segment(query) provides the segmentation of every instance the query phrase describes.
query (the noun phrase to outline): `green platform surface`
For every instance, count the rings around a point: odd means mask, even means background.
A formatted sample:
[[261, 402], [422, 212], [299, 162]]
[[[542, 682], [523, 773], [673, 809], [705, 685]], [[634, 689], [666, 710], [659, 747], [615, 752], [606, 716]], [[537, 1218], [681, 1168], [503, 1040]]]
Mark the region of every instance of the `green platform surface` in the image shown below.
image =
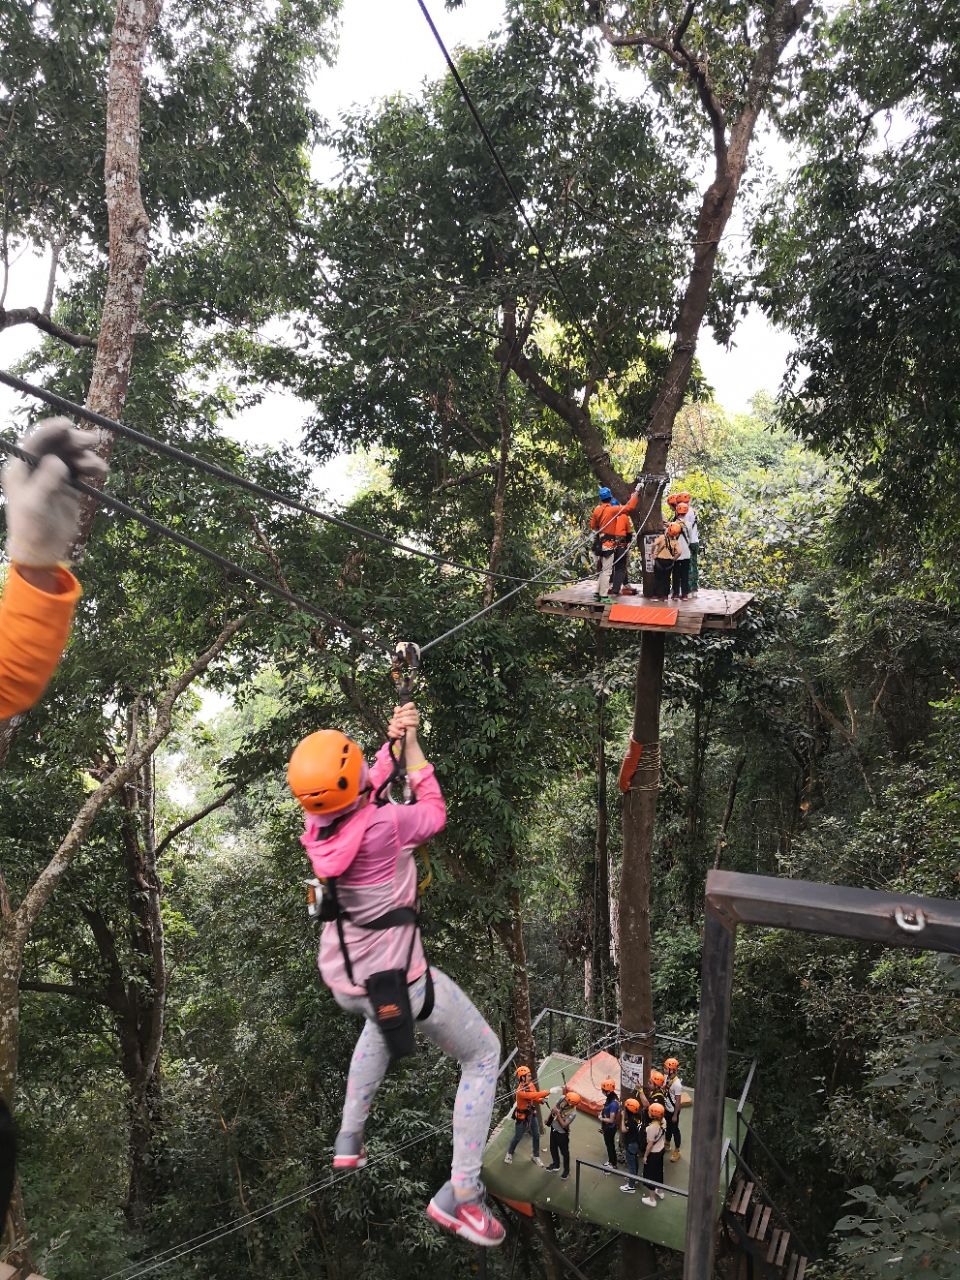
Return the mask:
[[[490, 1193], [499, 1197], [532, 1204], [549, 1211], [576, 1218], [576, 1159], [587, 1159], [601, 1165], [607, 1156], [597, 1119], [580, 1112], [572, 1126], [570, 1146], [571, 1172], [567, 1182], [533, 1164], [530, 1137], [523, 1137], [511, 1165], [504, 1164], [504, 1156], [515, 1129], [509, 1110], [490, 1136], [483, 1162], [483, 1179]], [[627, 1167], [620, 1161], [620, 1174], [606, 1174], [598, 1169], [581, 1167], [579, 1218], [618, 1231], [624, 1232], [683, 1253], [685, 1246], [687, 1198], [667, 1193], [654, 1210], [642, 1204], [642, 1183], [634, 1196], [619, 1191]], [[689, 1144], [695, 1112], [694, 1090], [684, 1085], [685, 1092], [689, 1093], [694, 1104], [682, 1111], [683, 1158], [678, 1162], [665, 1161], [665, 1185], [687, 1188]], [[567, 1081], [584, 1061], [556, 1054], [546, 1058], [537, 1077], [542, 1090]], [[727, 1098], [724, 1117], [724, 1137], [735, 1139], [737, 1101]], [[549, 1132], [541, 1135], [541, 1158], [549, 1165]], [[553, 1097], [543, 1104], [542, 1113], [545, 1126], [549, 1107], [557, 1100]]]

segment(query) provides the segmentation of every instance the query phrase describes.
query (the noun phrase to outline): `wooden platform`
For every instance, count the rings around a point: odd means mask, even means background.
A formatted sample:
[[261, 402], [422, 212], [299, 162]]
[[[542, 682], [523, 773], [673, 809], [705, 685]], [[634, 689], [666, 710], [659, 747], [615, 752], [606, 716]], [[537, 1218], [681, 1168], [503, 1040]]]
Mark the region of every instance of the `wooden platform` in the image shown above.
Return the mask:
[[[618, 1176], [587, 1166], [582, 1167], [579, 1216], [575, 1207], [575, 1176], [577, 1156], [600, 1165], [606, 1158], [605, 1146], [595, 1117], [579, 1113], [570, 1133], [571, 1175], [567, 1182], [532, 1163], [530, 1137], [523, 1138], [509, 1167], [502, 1161], [515, 1128], [509, 1110], [491, 1134], [483, 1160], [483, 1181], [491, 1194], [509, 1203], [531, 1204], [561, 1215], [638, 1236], [681, 1253], [685, 1248], [687, 1198], [668, 1194], [653, 1210], [641, 1203], [641, 1192], [630, 1196], [619, 1191], [624, 1171], [621, 1163]], [[690, 1138], [696, 1115], [696, 1094], [691, 1088], [692, 1106], [682, 1112], [683, 1158], [679, 1163], [665, 1162], [665, 1184], [686, 1189], [688, 1179]], [[539, 1088], [546, 1089], [570, 1079], [584, 1061], [555, 1053], [544, 1061], [538, 1074]], [[736, 1100], [726, 1100], [723, 1127], [724, 1137], [733, 1137], [736, 1130]], [[549, 1164], [549, 1134], [541, 1137], [541, 1157]], [[541, 1111], [545, 1122], [549, 1110], [545, 1103]], [[723, 1198], [721, 1193], [716, 1211], [720, 1214]]]
[[[595, 600], [596, 579], [586, 579], [572, 586], [538, 597], [536, 606], [539, 611], [553, 616], [592, 621], [604, 629], [646, 630], [698, 636], [703, 629], [735, 630], [754, 596], [750, 593], [702, 590], [694, 597], [683, 600], [655, 600], [638, 595], [618, 597], [616, 603], [620, 620], [628, 608], [635, 615], [635, 619], [613, 621], [610, 616], [612, 605]], [[655, 620], [655, 611], [661, 614], [666, 607], [677, 612], [673, 623]]]

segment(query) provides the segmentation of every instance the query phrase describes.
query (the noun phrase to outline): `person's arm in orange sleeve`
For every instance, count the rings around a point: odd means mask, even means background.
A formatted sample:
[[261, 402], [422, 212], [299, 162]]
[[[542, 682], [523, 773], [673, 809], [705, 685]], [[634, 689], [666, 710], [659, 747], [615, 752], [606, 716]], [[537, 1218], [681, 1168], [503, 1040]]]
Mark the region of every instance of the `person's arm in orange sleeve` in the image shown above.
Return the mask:
[[80, 494], [70, 483], [72, 474], [100, 481], [106, 473], [106, 464], [93, 450], [97, 436], [76, 430], [66, 418], [48, 420], [31, 431], [21, 443], [22, 451], [39, 461], [34, 466], [14, 456], [2, 470], [2, 488], [6, 500], [7, 550], [12, 562], [0, 603], [0, 720], [28, 709], [41, 695], [59, 661], [67, 639], [80, 588], [75, 578], [59, 563], [66, 558], [77, 532]]
[[540, 1090], [532, 1088], [517, 1089], [517, 1096], [518, 1104], [521, 1100], [526, 1104], [533, 1104], [542, 1102], [549, 1094], [549, 1090]]
[[79, 583], [67, 569], [38, 570], [15, 564], [10, 567], [6, 584], [0, 599], [0, 720], [4, 720], [29, 708], [39, 699], [58, 664], [68, 637], [75, 607], [81, 593]]

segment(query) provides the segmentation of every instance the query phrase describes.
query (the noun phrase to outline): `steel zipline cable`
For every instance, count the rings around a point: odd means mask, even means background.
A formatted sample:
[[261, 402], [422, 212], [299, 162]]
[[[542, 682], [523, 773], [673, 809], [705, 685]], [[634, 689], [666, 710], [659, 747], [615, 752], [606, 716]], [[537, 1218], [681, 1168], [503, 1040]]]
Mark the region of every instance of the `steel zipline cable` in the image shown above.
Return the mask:
[[595, 352], [595, 345], [583, 326], [577, 310], [574, 306], [563, 284], [556, 267], [534, 225], [523, 206], [522, 200], [507, 171], [491, 135], [484, 122], [434, 21], [424, 0], [417, 0], [418, 6], [442, 54], [462, 98], [481, 134], [485, 145], [493, 160], [502, 181], [527, 229], [565, 304], [572, 322], [578, 331], [588, 351]]
[[[186, 1256], [296, 1204], [363, 1172], [383, 1164], [407, 1150], [450, 1129], [453, 1123], [452, 1119], [367, 1160], [365, 1167], [333, 1174], [251, 1212], [246, 1213], [187, 1239], [101, 1278], [101, 1280], [133, 1280], [158, 1270]], [[495, 1097], [494, 1107], [501, 1105], [512, 1096], [512, 1090]], [[498, 1073], [498, 1078], [510, 1063], [508, 1061]]]
[[32, 384], [0, 368], [0, 382], [23, 394], [40, 400], [61, 411], [84, 419], [100, 427], [118, 434], [155, 453], [172, 459], [268, 501], [346, 530], [358, 536], [446, 567], [488, 578], [522, 582], [519, 575], [502, 574], [461, 563], [398, 541], [274, 490], [120, 422], [85, 407], [58, 394]]
[[[187, 1239], [101, 1278], [101, 1280], [134, 1280], [161, 1269], [230, 1235], [254, 1225], [260, 1221], [370, 1169], [383, 1164], [407, 1150], [450, 1129], [454, 1121], [450, 1120], [369, 1159], [363, 1169], [353, 1169], [330, 1175], [251, 1212], [246, 1213]], [[618, 1027], [591, 1044], [591, 1057], [621, 1037], [622, 1030]], [[495, 1097], [493, 1106], [497, 1108], [513, 1096], [513, 1090], [508, 1090]], [[502, 1077], [514, 1059], [511, 1054], [498, 1070], [498, 1078]]]
[[[249, 580], [263, 590], [367, 644], [373, 644], [389, 652], [393, 651], [385, 642], [338, 618], [327, 611], [231, 560], [107, 493], [75, 478], [70, 481], [73, 487], [98, 503], [126, 518], [139, 522], [147, 528], [199, 555], [221, 568], [231, 577]], [[0, 437], [0, 450], [25, 462], [31, 466], [36, 466], [40, 460]]]

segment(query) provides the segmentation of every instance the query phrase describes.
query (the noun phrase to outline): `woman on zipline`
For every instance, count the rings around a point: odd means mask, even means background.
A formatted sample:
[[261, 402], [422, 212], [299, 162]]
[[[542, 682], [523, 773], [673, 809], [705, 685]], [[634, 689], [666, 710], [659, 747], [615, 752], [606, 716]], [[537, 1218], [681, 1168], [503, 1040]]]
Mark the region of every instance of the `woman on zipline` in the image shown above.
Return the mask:
[[[451, 1177], [431, 1199], [426, 1212], [433, 1221], [477, 1245], [492, 1246], [502, 1243], [505, 1229], [487, 1207], [479, 1174], [494, 1103], [500, 1052], [499, 1040], [467, 996], [446, 974], [427, 965], [417, 923], [417, 870], [412, 850], [444, 828], [447, 812], [437, 779], [418, 742], [419, 713], [412, 702], [394, 708], [386, 741], [369, 769], [357, 744], [338, 731], [327, 730], [309, 735], [293, 750], [288, 771], [289, 786], [306, 813], [306, 831], [301, 838], [317, 876], [325, 881], [322, 937], [318, 961], [321, 975], [341, 1007], [366, 1019], [350, 1064], [341, 1128], [335, 1142], [333, 1166], [344, 1170], [365, 1166], [364, 1129], [371, 1105], [393, 1057], [414, 1052], [414, 1017], [432, 1042], [461, 1063], [462, 1073], [453, 1112], [453, 1155]], [[405, 741], [406, 768], [417, 803], [409, 805], [370, 803], [393, 773], [401, 739]]]

